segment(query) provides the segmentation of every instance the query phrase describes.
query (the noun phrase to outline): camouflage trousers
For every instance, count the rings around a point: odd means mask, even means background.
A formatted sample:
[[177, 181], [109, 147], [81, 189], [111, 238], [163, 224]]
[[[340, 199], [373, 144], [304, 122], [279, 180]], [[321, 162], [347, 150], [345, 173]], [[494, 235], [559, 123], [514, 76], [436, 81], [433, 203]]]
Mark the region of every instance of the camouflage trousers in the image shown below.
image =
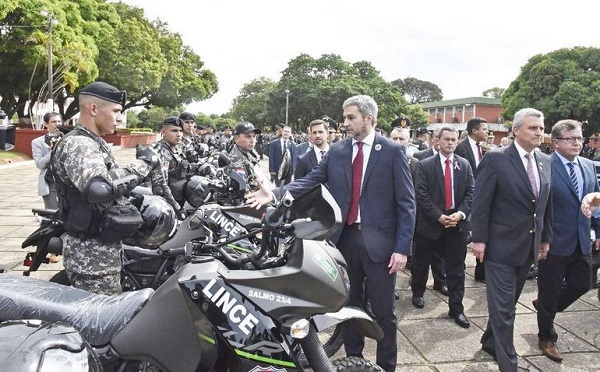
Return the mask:
[[122, 292], [121, 285], [121, 279], [122, 257], [121, 259], [122, 246], [120, 242], [116, 243], [106, 243], [93, 239], [82, 240], [66, 233], [61, 236], [63, 243], [63, 264], [71, 282], [74, 287], [89, 291], [94, 293], [107, 295], [118, 294]]

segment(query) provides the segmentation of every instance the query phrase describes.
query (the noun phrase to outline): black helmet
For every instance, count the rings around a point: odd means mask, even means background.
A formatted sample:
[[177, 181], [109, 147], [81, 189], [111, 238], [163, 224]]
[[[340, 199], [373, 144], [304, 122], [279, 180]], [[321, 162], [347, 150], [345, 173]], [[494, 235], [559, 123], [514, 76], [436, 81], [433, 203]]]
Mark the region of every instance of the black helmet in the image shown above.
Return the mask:
[[186, 200], [189, 204], [195, 208], [199, 207], [205, 203], [210, 199], [211, 192], [210, 183], [209, 179], [202, 176], [196, 175], [191, 177], [188, 181], [186, 185], [185, 192]]
[[177, 225], [177, 218], [174, 209], [166, 200], [159, 196], [155, 195], [138, 195], [133, 202], [142, 215], [143, 223], [131, 240], [124, 243], [143, 247], [147, 246], [152, 247], [157, 247], [171, 238], [175, 233]]

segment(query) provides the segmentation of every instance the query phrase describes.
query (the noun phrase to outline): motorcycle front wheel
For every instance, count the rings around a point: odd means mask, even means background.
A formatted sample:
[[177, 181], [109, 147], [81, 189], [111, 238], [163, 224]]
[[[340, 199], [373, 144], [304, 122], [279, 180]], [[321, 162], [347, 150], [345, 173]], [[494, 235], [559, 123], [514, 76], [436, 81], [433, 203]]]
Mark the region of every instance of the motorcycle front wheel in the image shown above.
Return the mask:
[[362, 358], [352, 356], [354, 357], [346, 357], [333, 361], [335, 367], [337, 372], [380, 372], [384, 370], [374, 363]]

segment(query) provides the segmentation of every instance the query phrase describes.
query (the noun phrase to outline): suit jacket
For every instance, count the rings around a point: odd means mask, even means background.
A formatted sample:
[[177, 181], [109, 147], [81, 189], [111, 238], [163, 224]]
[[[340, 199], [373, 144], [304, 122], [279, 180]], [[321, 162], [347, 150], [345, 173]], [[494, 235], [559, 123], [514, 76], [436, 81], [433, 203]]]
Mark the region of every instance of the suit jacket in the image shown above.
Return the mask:
[[472, 241], [487, 243], [484, 259], [503, 264], [515, 266], [524, 265], [530, 253], [537, 260], [540, 242], [552, 242], [551, 163], [550, 157], [535, 150], [535, 164], [538, 168], [540, 179], [539, 198], [535, 197], [526, 171], [514, 142], [510, 146], [492, 150], [483, 157], [479, 166], [473, 201], [473, 205], [471, 217]]
[[[567, 171], [560, 158], [555, 153], [552, 157], [553, 166], [552, 171], [552, 201], [554, 214], [553, 223], [553, 240], [548, 254], [559, 256], [567, 256], [572, 254], [579, 243], [582, 254], [589, 254], [591, 250], [590, 238], [591, 221], [583, 215], [580, 210], [581, 201], [576, 193]], [[583, 191], [583, 195], [593, 192], [599, 192], [599, 188], [594, 165], [591, 161], [582, 157], [577, 157], [584, 179], [584, 184], [579, 186]], [[592, 219], [596, 236], [600, 238], [600, 220]]]
[[294, 174], [294, 179], [298, 179], [303, 177], [311, 171], [311, 170], [318, 165], [316, 154], [313, 150], [305, 153], [301, 155], [297, 158], [296, 167]]
[[38, 195], [43, 196], [48, 195], [50, 191], [49, 186], [45, 178], [45, 175], [50, 162], [51, 156], [51, 149], [45, 142], [45, 136], [35, 138], [31, 143], [32, 149], [32, 156], [34, 160], [36, 167], [40, 170], [38, 176]]
[[[268, 151], [269, 163], [269, 172], [273, 172], [277, 173], [281, 165], [283, 157], [281, 139], [277, 138], [269, 143]], [[296, 146], [291, 138], [288, 141], [288, 147], [290, 151], [291, 159], [292, 172], [294, 168], [295, 148]]]
[[[445, 191], [444, 176], [440, 160], [440, 154], [430, 157], [420, 162], [415, 182], [415, 195], [418, 209], [417, 220], [417, 233], [430, 239], [438, 239], [446, 228], [437, 221], [445, 210]], [[453, 190], [454, 196], [455, 210], [463, 212], [466, 218], [457, 225], [465, 234], [469, 229], [466, 219], [470, 216], [474, 189], [474, 180], [472, 170], [467, 160], [455, 155], [452, 167], [454, 179], [454, 186]]]
[[[398, 143], [376, 134], [363, 180], [362, 190], [359, 203], [363, 237], [368, 254], [375, 263], [387, 262], [393, 252], [409, 255], [415, 222], [415, 204], [413, 184], [404, 148]], [[329, 150], [319, 165], [304, 177], [284, 186], [283, 190], [289, 190], [293, 196], [297, 196], [309, 190], [317, 184], [326, 184], [341, 210], [344, 225], [347, 217], [351, 199], [352, 171], [352, 140], [349, 138], [332, 144]], [[337, 244], [342, 228], [330, 238]]]
[[414, 153], [413, 155], [416, 159], [421, 160], [428, 158], [434, 155], [434, 152], [432, 148], [427, 149], [423, 150]]
[[455, 154], [460, 156], [468, 161], [475, 175], [476, 171], [476, 161], [475, 156], [469, 142], [469, 138], [465, 138], [459, 142], [455, 150]]

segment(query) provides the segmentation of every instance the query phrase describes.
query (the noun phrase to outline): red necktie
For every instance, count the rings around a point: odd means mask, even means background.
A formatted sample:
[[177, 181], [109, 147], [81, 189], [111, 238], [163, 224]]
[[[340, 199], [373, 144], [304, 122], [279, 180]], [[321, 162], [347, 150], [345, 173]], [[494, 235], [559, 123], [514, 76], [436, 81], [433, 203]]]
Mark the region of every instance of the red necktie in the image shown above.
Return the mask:
[[346, 222], [349, 226], [355, 223], [358, 217], [358, 213], [360, 194], [362, 175], [363, 165], [363, 161], [362, 142], [356, 142], [358, 150], [352, 165], [352, 180], [351, 201], [347, 219]]
[[453, 204], [452, 199], [452, 185], [451, 164], [451, 160], [446, 158], [445, 163], [445, 170], [444, 174], [445, 188], [445, 204], [446, 210], [448, 210], [452, 209]]

